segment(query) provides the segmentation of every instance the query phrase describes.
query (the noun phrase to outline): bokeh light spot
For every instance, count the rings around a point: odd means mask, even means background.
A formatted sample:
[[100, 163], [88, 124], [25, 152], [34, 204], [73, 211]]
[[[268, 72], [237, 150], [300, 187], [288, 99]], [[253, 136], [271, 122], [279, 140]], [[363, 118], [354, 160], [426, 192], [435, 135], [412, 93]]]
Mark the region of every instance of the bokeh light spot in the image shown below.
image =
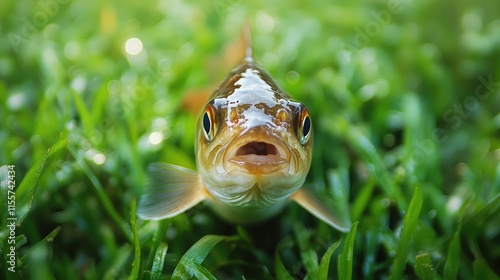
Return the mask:
[[142, 50], [143, 46], [141, 40], [137, 38], [131, 38], [126, 41], [125, 48], [126, 52], [131, 55], [135, 55], [139, 54]]
[[271, 16], [267, 14], [262, 13], [257, 16], [256, 21], [257, 28], [262, 32], [265, 33], [270, 33], [274, 28], [275, 24], [275, 20]]
[[148, 139], [151, 144], [156, 145], [160, 144], [163, 140], [163, 136], [162, 133], [158, 132], [153, 132], [149, 135]]
[[460, 197], [454, 196], [450, 198], [447, 204], [447, 209], [452, 213], [456, 212], [461, 206], [462, 204], [462, 200]]
[[101, 153], [98, 153], [94, 155], [93, 158], [94, 163], [98, 165], [101, 165], [105, 163], [106, 159], [105, 155]]

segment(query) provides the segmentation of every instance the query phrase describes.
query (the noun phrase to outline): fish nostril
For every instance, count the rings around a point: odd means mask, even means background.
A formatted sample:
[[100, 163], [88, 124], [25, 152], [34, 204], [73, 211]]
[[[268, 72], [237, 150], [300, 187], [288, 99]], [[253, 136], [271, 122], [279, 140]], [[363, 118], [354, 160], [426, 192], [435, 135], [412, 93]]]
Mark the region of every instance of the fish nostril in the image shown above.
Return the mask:
[[251, 142], [246, 144], [239, 148], [236, 154], [237, 156], [244, 155], [249, 155], [251, 154], [256, 155], [260, 155], [264, 156], [269, 155], [278, 155], [278, 151], [276, 147], [276, 146], [273, 145], [265, 142]]

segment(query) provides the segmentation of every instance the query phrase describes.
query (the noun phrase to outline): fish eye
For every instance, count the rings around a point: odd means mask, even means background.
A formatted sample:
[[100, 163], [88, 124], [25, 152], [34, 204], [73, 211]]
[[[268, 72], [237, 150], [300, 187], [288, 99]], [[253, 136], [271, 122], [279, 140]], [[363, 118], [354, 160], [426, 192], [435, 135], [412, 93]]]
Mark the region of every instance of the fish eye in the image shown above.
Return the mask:
[[304, 118], [302, 130], [302, 134], [305, 136], [309, 135], [310, 129], [310, 125], [311, 125], [310, 121], [310, 117], [308, 116], [307, 116]]
[[213, 140], [214, 132], [214, 110], [213, 106], [209, 105], [208, 105], [205, 110], [203, 114], [202, 123], [203, 128], [205, 137], [208, 141], [212, 141]]
[[307, 109], [301, 112], [300, 117], [301, 122], [300, 123], [299, 131], [298, 131], [300, 143], [303, 145], [309, 140], [311, 132], [311, 120], [308, 112]]
[[211, 121], [209, 116], [207, 112], [205, 112], [203, 118], [203, 127], [204, 129], [206, 134], [210, 134], [211, 128]]

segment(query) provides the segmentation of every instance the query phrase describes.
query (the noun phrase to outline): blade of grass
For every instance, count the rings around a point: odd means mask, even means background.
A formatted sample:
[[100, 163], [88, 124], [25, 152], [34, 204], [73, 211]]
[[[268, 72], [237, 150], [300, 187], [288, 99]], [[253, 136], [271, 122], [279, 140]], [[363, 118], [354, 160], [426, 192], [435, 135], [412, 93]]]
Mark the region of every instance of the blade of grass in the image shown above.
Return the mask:
[[420, 95], [410, 91], [405, 95], [404, 104], [404, 113], [405, 124], [404, 145], [406, 156], [403, 162], [407, 169], [408, 174], [412, 174], [408, 178], [412, 184], [415, 180], [424, 180], [424, 174], [432, 174], [436, 167], [437, 157], [436, 148], [436, 143], [432, 138], [433, 122], [429, 117], [428, 110], [425, 106]]
[[474, 279], [477, 280], [482, 280], [486, 279], [491, 280], [499, 280], [500, 278], [500, 277], [495, 274], [484, 259], [476, 259], [473, 264], [474, 275]]
[[58, 226], [44, 238], [31, 247], [30, 250], [25, 253], [20, 259], [20, 263], [25, 263], [27, 259], [29, 259], [31, 255], [32, 255], [34, 250], [36, 250], [37, 246], [42, 246], [43, 244], [52, 243], [54, 239], [57, 235], [61, 229], [61, 228], [62, 227]]
[[[168, 228], [168, 224], [164, 221], [154, 222], [152, 221], [142, 225], [138, 232], [139, 233], [139, 237], [143, 244], [143, 247], [158, 248], [162, 242]], [[150, 264], [155, 262], [155, 256], [156, 250], [151, 250], [147, 258], [144, 262], [144, 264]], [[149, 238], [152, 241], [148, 242]]]
[[310, 240], [310, 233], [303, 225], [299, 223], [294, 223], [294, 231], [299, 249], [301, 258], [307, 272], [309, 273], [317, 270], [319, 265], [318, 262], [318, 257], [315, 251], [310, 245], [309, 238]]
[[131, 204], [130, 215], [130, 225], [132, 232], [134, 240], [134, 261], [132, 265], [132, 270], [130, 275], [128, 279], [137, 279], [139, 275], [141, 255], [141, 249], [139, 237], [136, 223], [137, 219], [136, 214], [137, 207], [137, 203], [136, 199], [133, 199]]
[[288, 271], [283, 263], [279, 252], [285, 249], [293, 247], [293, 240], [290, 238], [283, 238], [278, 244], [275, 253], [275, 268], [276, 278], [279, 279], [291, 280], [295, 279], [293, 277]]
[[121, 157], [123, 157], [124, 161], [129, 167], [131, 171], [131, 176], [133, 184], [131, 184], [136, 194], [140, 194], [145, 181], [145, 177], [141, 157], [139, 152], [137, 143], [139, 142], [136, 133], [133, 133], [135, 125], [134, 123], [127, 123], [130, 125], [125, 128], [125, 124], [120, 125], [117, 131], [119, 139], [125, 139], [128, 141], [122, 141], [117, 149]]
[[88, 132], [92, 132], [94, 127], [93, 120], [92, 116], [87, 108], [83, 99], [82, 96], [75, 91], [71, 91], [73, 92], [73, 96], [76, 106], [77, 111], [81, 119], [83, 126], [83, 131]]
[[401, 279], [404, 271], [410, 249], [410, 244], [412, 237], [412, 235], [416, 227], [419, 217], [423, 202], [423, 199], [421, 191], [419, 187], [415, 187], [414, 195], [411, 201], [407, 212], [404, 219], [404, 227], [401, 234], [401, 238], [397, 249], [396, 254], [391, 273], [391, 279]]
[[115, 257], [111, 259], [113, 261], [112, 262], [107, 269], [102, 278], [103, 279], [108, 280], [114, 279], [118, 279], [122, 270], [122, 269], [127, 263], [129, 259], [131, 251], [132, 251], [130, 245], [127, 243], [120, 247], [117, 251]]
[[500, 194], [497, 194], [494, 198], [490, 200], [487, 204], [478, 211], [464, 219], [464, 228], [470, 227], [479, 228], [478, 225], [479, 224], [486, 222], [489, 218], [498, 216], [500, 212]]
[[431, 256], [428, 252], [424, 252], [424, 253], [417, 255], [415, 261], [415, 265], [414, 265], [417, 276], [421, 279], [427, 280], [436, 279], [435, 274], [434, 268], [433, 268]]
[[203, 237], [192, 246], [183, 256], [176, 267], [172, 275], [172, 279], [189, 279], [193, 278], [202, 279], [216, 279], [208, 270], [201, 265], [201, 264], [210, 252], [218, 243], [227, 238], [226, 236], [208, 235]]
[[374, 275], [377, 269], [376, 264], [377, 257], [376, 256], [380, 247], [380, 231], [372, 227], [372, 228], [364, 232], [363, 241], [365, 249], [365, 254], [362, 269], [363, 274], [363, 278], [368, 279], [374, 279]]
[[129, 227], [125, 220], [121, 217], [114, 207], [110, 199], [96, 175], [92, 171], [89, 167], [84, 160], [83, 156], [80, 156], [76, 150], [76, 148], [71, 145], [68, 145], [68, 149], [84, 172], [87, 176], [93, 185], [99, 199], [104, 207], [106, 211], [113, 220], [119, 227], [130, 242], [133, 243], [133, 238]]
[[461, 229], [460, 225], [454, 234], [449, 246], [447, 254], [446, 262], [444, 270], [444, 279], [456, 279], [460, 263], [461, 250], [460, 239], [460, 233]]
[[352, 220], [359, 220], [362, 214], [365, 210], [369, 202], [372, 198], [372, 195], [375, 188], [375, 181], [373, 180], [368, 180], [360, 190], [351, 206]]
[[312, 279], [310, 280], [321, 279], [328, 279], [328, 276], [330, 265], [332, 254], [337, 250], [340, 245], [342, 241], [343, 240], [338, 240], [338, 241], [332, 244], [327, 250], [321, 259], [318, 269], [312, 273], [309, 273], [306, 277], [306, 279]]
[[[180, 271], [184, 272], [180, 274], [179, 275], [187, 275], [183, 273], [187, 271], [190, 275], [192, 273], [193, 277], [187, 278], [181, 278], [177, 277], [178, 275], [174, 274], [172, 278], [173, 279], [200, 279], [217, 280], [217, 278], [210, 273], [207, 269], [200, 264], [193, 262], [189, 263], [189, 266], [182, 266]], [[187, 261], [186, 264], [188, 263]]]
[[237, 226], [236, 231], [237, 229], [238, 236], [241, 240], [247, 242], [248, 244], [252, 244], [252, 240], [250, 234], [246, 231], [244, 227], [240, 226]]
[[49, 244], [45, 243], [40, 243], [32, 249], [30, 254], [26, 261], [25, 269], [22, 269], [26, 271], [19, 279], [23, 278], [34, 279], [41, 279], [54, 280], [56, 279], [54, 271], [51, 268], [51, 252], [53, 248]]
[[348, 204], [349, 198], [349, 185], [348, 172], [347, 168], [338, 168], [334, 170], [331, 170], [328, 174], [328, 184], [332, 193], [334, 204], [330, 207], [335, 207], [335, 211], [338, 215], [342, 215], [341, 219], [343, 224], [347, 225], [351, 224], [350, 209]]
[[103, 113], [106, 107], [109, 102], [110, 94], [109, 94], [107, 85], [102, 85], [96, 92], [94, 98], [91, 102], [92, 106], [89, 108], [90, 112], [90, 114], [92, 117], [92, 122], [95, 124], [99, 123], [103, 124]]
[[343, 249], [341, 255], [339, 256], [338, 267], [338, 273], [339, 279], [344, 280], [351, 280], [352, 278], [353, 258], [354, 260], [353, 254], [357, 228], [359, 221], [355, 221], [345, 240]]
[[[354, 147], [368, 165], [368, 171], [377, 181], [388, 196], [394, 197], [399, 209], [406, 209], [407, 204], [407, 200], [400, 188], [397, 188], [384, 165], [384, 164], [374, 145], [370, 141], [362, 132], [362, 131], [354, 126], [346, 124], [345, 134], [346, 133], [347, 140], [354, 145]], [[343, 122], [347, 122], [344, 119]]]
[[17, 210], [16, 214], [18, 219], [18, 223], [22, 222], [30, 210], [34, 199], [34, 195], [37, 188], [38, 184], [40, 178], [43, 173], [45, 166], [52, 163], [59, 158], [55, 155], [65, 147], [68, 141], [67, 136], [67, 132], [64, 132], [59, 135], [58, 141], [48, 149], [43, 158], [38, 164], [32, 167], [24, 178], [16, 191], [16, 206]]
[[163, 269], [168, 248], [168, 244], [163, 242], [158, 245], [158, 246], [155, 253], [153, 262], [151, 270], [151, 278], [149, 279], [156, 280], [162, 279], [161, 278]]

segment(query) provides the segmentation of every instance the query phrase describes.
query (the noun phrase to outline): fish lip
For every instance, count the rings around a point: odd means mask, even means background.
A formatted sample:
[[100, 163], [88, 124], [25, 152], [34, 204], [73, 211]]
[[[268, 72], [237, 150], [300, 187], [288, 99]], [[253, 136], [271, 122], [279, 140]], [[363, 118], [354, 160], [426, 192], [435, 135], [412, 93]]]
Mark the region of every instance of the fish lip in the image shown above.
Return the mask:
[[[283, 139], [265, 127], [258, 127], [243, 132], [234, 139], [229, 145], [224, 156], [224, 162], [231, 167], [252, 174], [267, 174], [277, 172], [287, 168], [290, 162], [291, 154], [290, 150]], [[242, 150], [257, 149], [262, 146], [266, 145], [265, 150], [270, 154], [261, 154], [242, 151]]]

